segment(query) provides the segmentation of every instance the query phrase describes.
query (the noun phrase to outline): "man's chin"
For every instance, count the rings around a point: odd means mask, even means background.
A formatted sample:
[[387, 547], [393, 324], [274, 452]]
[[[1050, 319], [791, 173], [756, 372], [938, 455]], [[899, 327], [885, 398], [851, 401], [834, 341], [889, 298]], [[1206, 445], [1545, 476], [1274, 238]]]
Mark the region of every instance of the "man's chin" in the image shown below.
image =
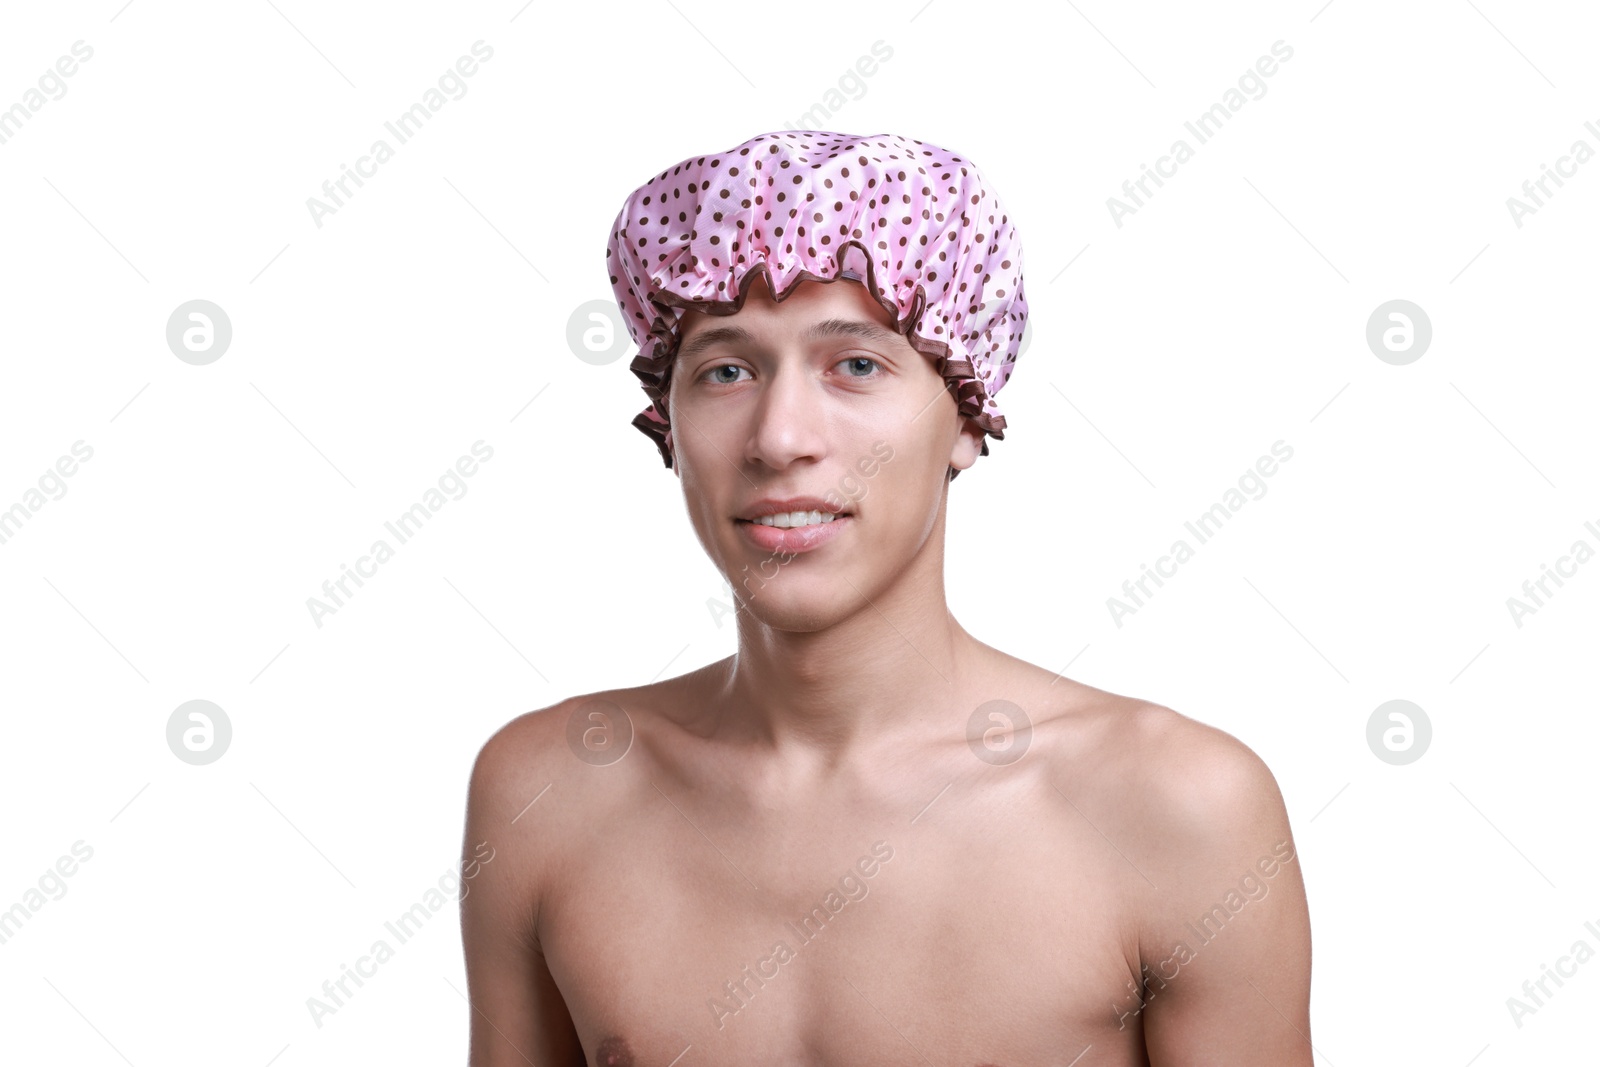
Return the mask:
[[736, 606], [741, 618], [775, 630], [795, 632], [816, 632], [835, 624], [861, 606], [861, 599], [839, 572], [831, 571], [827, 574], [803, 575], [782, 573], [762, 583], [746, 574], [734, 587]]
[[746, 600], [740, 610], [740, 616], [770, 631], [799, 634], [824, 631], [839, 623], [848, 613], [837, 601], [827, 601], [810, 604], [794, 604], [754, 603]]

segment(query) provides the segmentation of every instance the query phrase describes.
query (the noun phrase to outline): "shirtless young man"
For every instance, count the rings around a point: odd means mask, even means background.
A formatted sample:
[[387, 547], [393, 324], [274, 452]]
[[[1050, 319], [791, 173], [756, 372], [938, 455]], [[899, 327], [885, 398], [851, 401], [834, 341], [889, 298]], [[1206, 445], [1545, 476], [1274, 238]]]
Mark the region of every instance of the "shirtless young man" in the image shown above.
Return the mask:
[[[943, 584], [945, 515], [953, 477], [972, 466], [1004, 424], [992, 400], [1015, 360], [1025, 313], [1015, 230], [972, 164], [934, 146], [895, 137], [792, 132], [763, 135], [727, 153], [683, 161], [633, 193], [612, 237], [610, 271], [641, 352], [633, 365], [656, 404], [639, 418], [680, 480], [695, 533], [738, 597], [738, 654], [668, 681], [576, 697], [512, 720], [484, 744], [470, 778], [465, 846], [494, 845], [462, 903], [474, 1067], [922, 1064], [1017, 1067], [1309, 1067], [1310, 932], [1304, 889], [1282, 798], [1269, 769], [1238, 739], [1160, 706], [1081, 685], [983, 644], [947, 611]], [[833, 521], [786, 530], [747, 520], [775, 510], [836, 511]]]

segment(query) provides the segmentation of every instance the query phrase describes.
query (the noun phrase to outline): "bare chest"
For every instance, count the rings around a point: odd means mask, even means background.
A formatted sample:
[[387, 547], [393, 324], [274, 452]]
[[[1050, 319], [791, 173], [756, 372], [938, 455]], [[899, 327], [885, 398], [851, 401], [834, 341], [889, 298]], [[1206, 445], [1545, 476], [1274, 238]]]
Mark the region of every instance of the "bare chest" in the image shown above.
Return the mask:
[[625, 820], [608, 819], [578, 863], [548, 892], [540, 920], [544, 952], [592, 1063], [631, 1065], [784, 1063], [822, 1065], [881, 1063], [1068, 1067], [1084, 1051], [1095, 1065], [1145, 1064], [1138, 1022], [1125, 868], [1091, 827], [1014, 798], [990, 806], [956, 788], [923, 812], [816, 806], [780, 811], [725, 811], [684, 800], [638, 805]]

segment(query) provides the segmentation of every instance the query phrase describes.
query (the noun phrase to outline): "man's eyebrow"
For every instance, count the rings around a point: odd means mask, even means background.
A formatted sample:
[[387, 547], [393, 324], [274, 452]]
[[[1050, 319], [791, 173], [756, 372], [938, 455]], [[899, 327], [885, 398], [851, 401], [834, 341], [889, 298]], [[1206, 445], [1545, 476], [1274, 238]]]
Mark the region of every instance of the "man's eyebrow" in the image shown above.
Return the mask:
[[[901, 339], [900, 334], [877, 323], [864, 320], [833, 318], [814, 323], [804, 334], [804, 339], [809, 341], [838, 336], [852, 336], [879, 343], [893, 343]], [[695, 335], [681, 345], [678, 354], [680, 360], [687, 361], [718, 345], [727, 344], [750, 343], [755, 339], [746, 329], [736, 326], [726, 326], [710, 329]]]
[[734, 326], [725, 326], [707, 330], [683, 342], [678, 351], [678, 361], [685, 362], [691, 360], [705, 351], [722, 344], [734, 344], [754, 341], [753, 337], [745, 328]]
[[900, 339], [900, 334], [873, 321], [833, 318], [814, 324], [805, 335], [807, 340], [815, 340], [830, 336], [854, 336], [865, 340], [883, 343], [892, 343]]

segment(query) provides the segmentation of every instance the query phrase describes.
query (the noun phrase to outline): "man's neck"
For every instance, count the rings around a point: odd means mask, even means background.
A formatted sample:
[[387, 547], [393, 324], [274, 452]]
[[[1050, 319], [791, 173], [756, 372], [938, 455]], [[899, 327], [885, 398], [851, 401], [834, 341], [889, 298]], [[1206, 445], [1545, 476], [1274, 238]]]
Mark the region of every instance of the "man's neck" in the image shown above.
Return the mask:
[[894, 740], [947, 729], [952, 721], [960, 724], [960, 708], [976, 665], [987, 648], [965, 631], [948, 611], [941, 587], [917, 590], [902, 582], [870, 600], [860, 599], [860, 610], [821, 631], [803, 632], [775, 630], [742, 610], [739, 621], [739, 653], [720, 664], [719, 718], [714, 731], [732, 742], [767, 748], [778, 759], [830, 766]]

